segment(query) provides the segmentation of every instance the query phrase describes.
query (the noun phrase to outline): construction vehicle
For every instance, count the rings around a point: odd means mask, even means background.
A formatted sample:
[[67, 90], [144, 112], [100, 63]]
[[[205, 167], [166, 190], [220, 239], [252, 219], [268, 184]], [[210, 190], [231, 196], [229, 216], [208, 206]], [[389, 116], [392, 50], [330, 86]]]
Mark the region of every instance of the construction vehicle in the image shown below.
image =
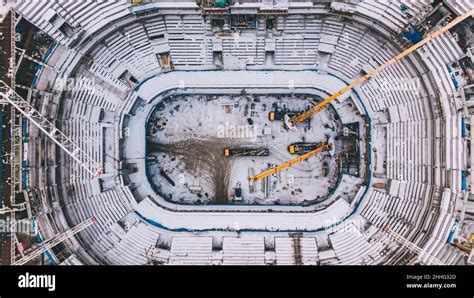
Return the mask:
[[241, 201], [243, 200], [242, 193], [241, 183], [239, 181], [234, 189], [234, 196], [235, 201]]
[[465, 242], [461, 242], [459, 239], [455, 238], [452, 244], [456, 247], [468, 253], [470, 253], [472, 249], [472, 244], [470, 244]]
[[249, 156], [269, 156], [269, 149], [267, 148], [232, 148], [234, 149], [229, 148], [225, 148], [224, 151], [224, 156], [227, 157]]
[[382, 183], [374, 183], [372, 186], [375, 188], [381, 189], [385, 189], [386, 188], [386, 184]]
[[288, 146], [288, 151], [290, 152], [288, 153], [301, 155], [309, 152], [314, 150], [318, 148], [322, 143], [306, 143], [300, 142], [298, 143], [294, 143]]
[[291, 118], [299, 114], [299, 112], [292, 112], [276, 111], [272, 111], [270, 112], [269, 113], [269, 120], [272, 121], [282, 121], [284, 120], [284, 116], [286, 115]]
[[175, 182], [172, 179], [164, 170], [165, 169], [160, 169], [160, 175], [164, 177], [172, 186], [175, 186]]
[[188, 187], [188, 188], [192, 194], [201, 194], [203, 190], [204, 189], [200, 186], [192, 185]]
[[469, 254], [472, 250], [474, 242], [474, 233], [470, 233], [469, 237], [466, 240], [464, 237], [460, 238], [454, 238], [451, 244]]
[[329, 166], [327, 162], [323, 162], [323, 163], [322, 171], [323, 177], [327, 177], [329, 173]]
[[257, 175], [253, 176], [251, 176], [248, 178], [251, 183], [264, 178], [278, 172], [295, 164], [305, 160], [321, 152], [331, 150], [332, 148], [332, 144], [321, 144], [318, 148], [310, 152], [300, 156], [292, 160], [265, 171]]
[[324, 100], [305, 111], [289, 119], [290, 126], [294, 126], [308, 119], [319, 112], [325, 109], [328, 104], [343, 94], [365, 82], [385, 69], [423, 46], [443, 33], [447, 31], [474, 14], [474, 8], [468, 12], [457, 18], [443, 27], [429, 34], [423, 39], [386, 62], [370, 71], [366, 74], [345, 87], [339, 90]]

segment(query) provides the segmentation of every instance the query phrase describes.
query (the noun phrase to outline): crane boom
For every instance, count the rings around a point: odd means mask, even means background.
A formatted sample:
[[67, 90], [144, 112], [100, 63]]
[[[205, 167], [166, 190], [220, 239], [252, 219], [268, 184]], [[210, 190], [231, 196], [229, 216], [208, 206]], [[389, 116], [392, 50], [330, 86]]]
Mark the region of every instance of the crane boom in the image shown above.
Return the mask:
[[6, 84], [2, 81], [0, 81], [0, 96], [10, 104], [39, 129], [45, 134], [67, 154], [87, 171], [91, 175], [93, 179], [99, 176], [103, 171], [103, 167], [98, 163], [62, 132], [25, 100]]
[[0, 215], [10, 213], [10, 214], [14, 212], [19, 212], [25, 210], [26, 210], [26, 203], [21, 203], [23, 204], [17, 204], [12, 206], [11, 208], [7, 207], [0, 208]]
[[14, 265], [23, 265], [36, 258], [48, 250], [54, 247], [60, 243], [76, 234], [81, 231], [90, 226], [96, 222], [96, 218], [93, 216], [70, 229], [43, 243], [41, 247], [37, 249], [11, 264]]
[[292, 160], [265, 171], [257, 175], [253, 176], [251, 176], [248, 178], [250, 182], [254, 182], [254, 181], [262, 179], [268, 176], [278, 172], [293, 165], [309, 158], [323, 151], [330, 150], [331, 150], [332, 146], [331, 144], [322, 144], [321, 146], [316, 149], [312, 151], [298, 157]]
[[458, 17], [445, 26], [431, 33], [425, 38], [394, 57], [383, 64], [372, 70], [362, 77], [356, 80], [347, 86], [339, 90], [321, 102], [305, 111], [288, 120], [292, 126], [304, 121], [316, 114], [325, 108], [327, 104], [346, 92], [351, 90], [369, 79], [379, 73], [384, 69], [410, 54], [448, 30], [455, 26], [470, 16], [474, 15], [474, 8], [468, 12]]
[[398, 234], [387, 226], [385, 226], [382, 231], [385, 233], [394, 240], [405, 247], [406, 248], [414, 252], [418, 255], [418, 258], [425, 257], [433, 264], [438, 265], [445, 265], [444, 263], [415, 244], [411, 242], [407, 239]]

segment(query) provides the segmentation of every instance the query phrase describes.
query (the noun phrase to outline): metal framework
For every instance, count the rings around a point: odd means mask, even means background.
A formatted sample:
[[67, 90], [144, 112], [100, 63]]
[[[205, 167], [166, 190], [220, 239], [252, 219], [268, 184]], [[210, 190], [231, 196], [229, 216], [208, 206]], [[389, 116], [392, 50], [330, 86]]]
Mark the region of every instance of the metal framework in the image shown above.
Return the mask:
[[21, 175], [22, 169], [22, 127], [21, 118], [15, 110], [16, 109], [11, 109], [11, 154], [10, 158], [11, 170], [11, 187], [12, 205], [15, 204], [14, 200], [15, 194], [22, 191]]
[[[11, 109], [11, 135], [10, 162], [11, 168], [10, 179], [10, 204], [11, 208], [10, 219], [10, 263], [15, 262], [15, 241], [16, 237], [15, 230], [16, 218], [15, 207], [15, 199], [17, 192], [21, 191], [21, 171], [22, 167], [21, 162], [21, 154], [22, 150], [21, 145], [21, 120], [17, 115], [15, 109]], [[10, 53], [9, 70], [8, 75], [10, 79], [12, 89], [14, 90], [16, 83], [16, 14], [14, 10], [10, 10]], [[20, 125], [16, 122], [19, 121]]]
[[11, 208], [7, 207], [4, 207], [0, 209], [0, 214], [3, 214], [15, 212], [19, 212], [27, 209], [27, 206], [26, 201], [25, 203], [13, 205]]
[[399, 54], [388, 61], [369, 72], [365, 75], [343, 88], [333, 94], [332, 95], [316, 105], [310, 108], [306, 111], [295, 116], [289, 120], [290, 125], [295, 125], [306, 120], [317, 113], [326, 108], [328, 104], [339, 96], [365, 82], [389, 66], [415, 51], [440, 35], [474, 14], [474, 9], [460, 16], [445, 26], [427, 35], [427, 37]]
[[15, 86], [16, 66], [16, 14], [14, 10], [10, 10], [10, 42], [10, 62], [9, 71], [7, 75], [11, 80], [12, 86]]
[[305, 160], [319, 153], [327, 150], [331, 150], [332, 146], [331, 144], [322, 144], [321, 146], [314, 150], [308, 153], [302, 155], [290, 161], [284, 163], [266, 171], [254, 176], [251, 176], [248, 178], [250, 182], [253, 182], [264, 178], [278, 172], [295, 164]]
[[17, 47], [16, 50], [19, 52], [21, 52], [21, 58], [19, 59], [25, 58], [37, 64], [42, 66], [43, 67], [47, 68], [57, 73], [58, 71], [51, 66], [46, 63], [32, 57], [26, 54], [26, 50], [22, 49]]
[[22, 170], [22, 134], [21, 117], [17, 114], [16, 110], [12, 108], [11, 111], [11, 138], [10, 163], [11, 167], [10, 182], [11, 183], [10, 188], [10, 203], [12, 207], [11, 212], [10, 240], [11, 262], [15, 261], [15, 228], [16, 216], [14, 207], [16, 203], [16, 194], [22, 191], [22, 176], [21, 178]]
[[23, 265], [36, 258], [48, 250], [54, 247], [60, 243], [76, 234], [90, 226], [96, 222], [96, 218], [94, 216], [89, 218], [72, 228], [43, 243], [41, 247], [26, 255], [20, 259], [12, 263], [12, 265]]
[[[15, 78], [16, 74], [16, 14], [14, 10], [10, 10], [10, 50], [9, 70], [7, 76], [11, 83], [9, 87], [4, 81], [0, 81], [0, 98], [11, 105], [11, 137], [10, 160], [11, 170], [10, 177], [11, 181], [10, 202], [10, 207], [5, 207], [0, 210], [0, 214], [9, 213], [10, 223], [10, 234], [9, 238], [10, 250], [10, 264], [23, 264], [45, 251], [32, 253], [30, 258], [23, 258], [18, 262], [16, 262], [16, 249], [17, 247], [23, 257], [23, 252], [15, 234], [16, 216], [16, 212], [21, 211], [24, 206], [16, 205], [15, 198], [17, 193], [22, 191], [22, 135], [22, 116], [27, 118], [32, 124], [36, 126], [44, 133], [67, 154], [90, 174], [92, 179], [98, 177], [103, 171], [103, 167], [87, 154], [78, 146], [51, 123], [25, 100], [15, 92], [16, 82]], [[76, 228], [82, 229], [95, 222], [95, 217], [90, 223], [85, 222], [70, 230], [74, 233], [77, 233]], [[61, 241], [49, 243], [51, 248]], [[67, 231], [63, 236], [71, 237]]]
[[0, 81], [0, 96], [9, 103], [33, 124], [37, 127], [62, 149], [67, 154], [73, 159], [90, 174], [92, 179], [97, 178], [103, 172], [103, 168], [99, 163], [94, 160], [77, 145], [50, 122], [11, 88], [2, 81]]
[[390, 229], [387, 225], [383, 230], [383, 232], [387, 234], [387, 235], [398, 243], [410, 250], [414, 252], [418, 255], [418, 258], [425, 257], [427, 257], [429, 262], [431, 262], [431, 264], [438, 265], [446, 265], [440, 261], [440, 260], [428, 253], [424, 250], [415, 244], [411, 242], [407, 239]]

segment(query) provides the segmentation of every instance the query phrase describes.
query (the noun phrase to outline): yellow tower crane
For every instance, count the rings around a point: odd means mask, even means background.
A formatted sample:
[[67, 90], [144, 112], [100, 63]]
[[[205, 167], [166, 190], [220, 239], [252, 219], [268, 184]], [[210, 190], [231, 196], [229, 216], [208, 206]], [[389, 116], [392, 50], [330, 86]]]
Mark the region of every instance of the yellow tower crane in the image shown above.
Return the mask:
[[427, 35], [427, 37], [399, 54], [383, 64], [374, 69], [362, 77], [356, 80], [347, 86], [334, 93], [332, 95], [316, 105], [288, 120], [289, 124], [293, 126], [306, 120], [319, 112], [325, 108], [327, 104], [346, 92], [351, 90], [364, 82], [365, 82], [389, 66], [395, 63], [399, 60], [410, 54], [448, 30], [455, 26], [470, 16], [474, 15], [474, 9], [458, 17], [445, 26]]
[[[474, 15], [474, 8], [468, 12], [458, 17], [445, 26], [429, 34], [422, 40], [371, 71], [362, 77], [336, 92], [321, 102], [305, 111], [291, 118], [286, 118], [285, 122], [288, 126], [293, 127], [297, 124], [305, 121], [322, 110], [332, 101], [341, 95], [351, 90], [364, 82], [365, 82], [383, 70], [431, 41], [469, 17]], [[283, 164], [262, 173], [258, 175], [249, 177], [250, 182], [261, 179], [282, 170], [310, 157], [324, 150], [330, 150], [331, 145], [327, 144], [315, 150]], [[270, 112], [269, 119], [274, 120], [276, 115], [275, 112]]]
[[268, 176], [278, 172], [293, 165], [309, 158], [319, 153], [324, 151], [331, 150], [332, 146], [331, 144], [321, 144], [318, 148], [312, 151], [298, 157], [292, 160], [265, 171], [257, 175], [253, 176], [251, 176], [248, 178], [250, 182], [254, 182], [254, 181], [262, 179]]

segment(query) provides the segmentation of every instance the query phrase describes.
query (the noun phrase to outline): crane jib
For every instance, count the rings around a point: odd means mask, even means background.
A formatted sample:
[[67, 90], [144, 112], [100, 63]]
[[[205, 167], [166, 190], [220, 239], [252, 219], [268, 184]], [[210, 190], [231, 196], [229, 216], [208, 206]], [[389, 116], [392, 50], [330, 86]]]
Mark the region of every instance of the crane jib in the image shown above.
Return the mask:
[[346, 92], [356, 87], [382, 71], [384, 69], [400, 60], [415, 51], [440, 35], [474, 14], [474, 9], [473, 9], [450, 22], [450, 23], [430, 34], [422, 40], [386, 62], [371, 71], [362, 77], [356, 80], [347, 86], [339, 90], [320, 103], [297, 115], [290, 119], [289, 121], [293, 126], [304, 121], [319, 112], [330, 102]]

